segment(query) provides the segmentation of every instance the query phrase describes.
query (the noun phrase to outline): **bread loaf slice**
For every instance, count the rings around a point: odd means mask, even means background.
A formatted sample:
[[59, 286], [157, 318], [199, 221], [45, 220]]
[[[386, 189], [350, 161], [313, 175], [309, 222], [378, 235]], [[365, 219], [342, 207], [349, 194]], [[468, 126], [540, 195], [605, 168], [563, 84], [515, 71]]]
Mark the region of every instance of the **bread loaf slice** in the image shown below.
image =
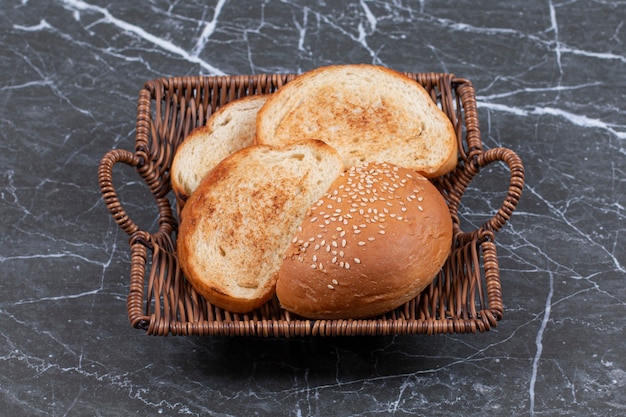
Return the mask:
[[186, 277], [196, 290], [213, 304], [229, 311], [243, 313], [260, 306], [273, 296], [278, 272], [284, 252], [308, 209], [328, 188], [344, 169], [341, 158], [333, 148], [320, 141], [309, 140], [291, 144], [279, 149], [261, 145], [248, 147], [236, 152], [219, 163], [202, 181], [183, 207], [177, 242], [178, 259]]
[[300, 75], [273, 94], [259, 112], [257, 122], [257, 142], [261, 144], [282, 145], [294, 140], [315, 139], [324, 141], [337, 149], [347, 167], [366, 162], [386, 162], [412, 169], [428, 177], [436, 177], [451, 171], [457, 163], [457, 146], [456, 135], [450, 120], [436, 105], [420, 84], [400, 73], [384, 67], [363, 64], [322, 67]]
[[206, 124], [193, 130], [178, 148], [174, 157], [171, 168], [171, 179], [172, 187], [178, 198], [184, 201], [190, 196], [205, 175], [220, 161], [239, 149], [249, 146], [254, 143], [256, 127], [256, 118], [259, 110], [266, 101], [268, 97], [264, 95], [256, 95], [238, 99], [229, 103], [222, 107], [210, 116]]

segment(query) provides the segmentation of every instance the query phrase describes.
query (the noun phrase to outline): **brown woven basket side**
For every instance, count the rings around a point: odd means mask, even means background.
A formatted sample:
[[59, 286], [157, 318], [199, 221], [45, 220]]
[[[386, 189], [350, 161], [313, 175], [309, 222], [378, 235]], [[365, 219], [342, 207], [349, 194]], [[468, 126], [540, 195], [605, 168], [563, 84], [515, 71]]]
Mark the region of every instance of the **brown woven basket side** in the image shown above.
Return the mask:
[[234, 314], [211, 305], [198, 295], [182, 276], [174, 254], [149, 241], [149, 235], [136, 234], [131, 245], [131, 282], [127, 305], [131, 324], [154, 335], [208, 335], [277, 337], [423, 334], [484, 332], [495, 326], [502, 316], [501, 290], [495, 245], [489, 232], [485, 232], [484, 240], [473, 239], [454, 249], [450, 257], [435, 280], [416, 298], [389, 313], [373, 319], [359, 320], [309, 320], [297, 317], [282, 309], [275, 298], [257, 310], [247, 314]]
[[[277, 337], [360, 335], [461, 333], [486, 331], [495, 326], [503, 314], [502, 295], [494, 235], [509, 219], [519, 200], [523, 186], [523, 167], [515, 152], [501, 148], [484, 151], [482, 146], [473, 87], [469, 81], [446, 74], [405, 74], [422, 86], [450, 119], [456, 131], [459, 148], [459, 161], [454, 171], [433, 181], [448, 202], [454, 227], [454, 242], [450, 256], [437, 277], [417, 298], [387, 314], [366, 320], [309, 320], [295, 316], [281, 309], [275, 298], [250, 314], [235, 314], [213, 306], [196, 293], [183, 276], [176, 259], [175, 248], [178, 202], [172, 202], [169, 168], [176, 149], [192, 129], [205, 124], [208, 117], [220, 107], [232, 100], [254, 94], [270, 94], [294, 78], [293, 74], [205, 77], [177, 77], [148, 81], [140, 92], [138, 101], [135, 151], [112, 150], [102, 158], [98, 176], [104, 200], [114, 219], [130, 237], [131, 260], [130, 283], [127, 305], [131, 325], [155, 335], [215, 335]], [[500, 160], [508, 165], [511, 175], [507, 197], [496, 214], [478, 229], [466, 232], [461, 230], [458, 212], [464, 191], [478, 172], [485, 166]], [[112, 171], [117, 162], [134, 167], [150, 189], [158, 208], [158, 229], [154, 231], [141, 230], [126, 213], [113, 186]]]

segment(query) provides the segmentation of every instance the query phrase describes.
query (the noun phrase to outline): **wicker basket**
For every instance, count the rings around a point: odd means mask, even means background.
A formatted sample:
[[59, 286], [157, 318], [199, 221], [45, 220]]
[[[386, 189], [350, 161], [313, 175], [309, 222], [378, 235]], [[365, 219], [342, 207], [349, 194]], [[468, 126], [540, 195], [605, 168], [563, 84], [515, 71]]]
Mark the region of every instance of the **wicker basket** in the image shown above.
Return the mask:
[[[131, 268], [127, 308], [131, 325], [153, 335], [214, 335], [276, 337], [360, 335], [421, 334], [484, 332], [495, 326], [503, 314], [502, 295], [494, 235], [509, 219], [520, 198], [524, 183], [523, 167], [520, 159], [513, 151], [503, 148], [482, 150], [474, 91], [470, 82], [447, 74], [421, 74], [407, 73], [409, 77], [423, 86], [452, 122], [456, 130], [460, 152], [458, 165], [454, 171], [433, 181], [448, 202], [454, 227], [454, 240], [451, 255], [434, 281], [418, 297], [389, 313], [370, 319], [348, 320], [310, 320], [297, 317], [282, 309], [275, 298], [251, 313], [238, 315], [213, 306], [195, 292], [181, 273], [175, 253], [178, 203], [172, 201], [169, 169], [175, 149], [192, 129], [205, 124], [207, 118], [225, 103], [247, 95], [272, 93], [294, 78], [295, 74], [273, 75], [175, 77], [149, 81], [139, 93], [134, 152], [118, 149], [109, 151], [101, 161], [98, 174], [100, 186], [106, 206], [118, 224], [130, 236]], [[477, 230], [465, 233], [460, 227], [458, 208], [466, 187], [481, 168], [496, 161], [504, 161], [510, 170], [510, 180], [507, 195], [499, 210]], [[121, 162], [133, 167], [146, 183], [154, 197], [158, 208], [158, 231], [152, 232], [140, 229], [126, 213], [113, 186], [112, 172], [114, 165]]]

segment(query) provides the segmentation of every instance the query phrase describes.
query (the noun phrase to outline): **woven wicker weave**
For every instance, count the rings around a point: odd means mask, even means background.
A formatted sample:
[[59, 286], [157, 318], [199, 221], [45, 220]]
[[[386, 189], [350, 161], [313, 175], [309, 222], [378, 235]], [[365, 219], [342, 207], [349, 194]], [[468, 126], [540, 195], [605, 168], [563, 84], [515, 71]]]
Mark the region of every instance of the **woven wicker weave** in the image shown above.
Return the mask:
[[[130, 236], [131, 268], [127, 308], [131, 325], [154, 335], [214, 335], [276, 337], [356, 335], [420, 334], [484, 332], [495, 326], [503, 314], [502, 295], [494, 235], [509, 219], [520, 198], [524, 183], [523, 167], [520, 159], [513, 151], [503, 148], [484, 150], [482, 146], [473, 87], [469, 81], [446, 74], [419, 74], [407, 73], [409, 77], [422, 85], [451, 120], [456, 130], [460, 152], [458, 165], [452, 173], [432, 180], [449, 204], [454, 227], [454, 240], [451, 255], [433, 283], [412, 301], [382, 316], [363, 320], [309, 320], [296, 317], [281, 309], [275, 298], [250, 314], [234, 314], [211, 305], [194, 291], [183, 277], [175, 255], [175, 238], [178, 204], [171, 202], [169, 168], [176, 148], [193, 128], [205, 124], [207, 118], [225, 103], [247, 95], [271, 93], [293, 79], [295, 75], [209, 76], [164, 78], [147, 82], [139, 95], [134, 152], [119, 149], [108, 152], [101, 161], [98, 174], [100, 186], [106, 206], [118, 224]], [[480, 169], [496, 161], [501, 161], [508, 165], [510, 176], [508, 192], [501, 206], [494, 215], [479, 228], [470, 232], [462, 231], [457, 213], [464, 191]], [[158, 230], [152, 232], [140, 229], [127, 214], [113, 186], [113, 168], [118, 162], [134, 167], [154, 196], [158, 209]]]

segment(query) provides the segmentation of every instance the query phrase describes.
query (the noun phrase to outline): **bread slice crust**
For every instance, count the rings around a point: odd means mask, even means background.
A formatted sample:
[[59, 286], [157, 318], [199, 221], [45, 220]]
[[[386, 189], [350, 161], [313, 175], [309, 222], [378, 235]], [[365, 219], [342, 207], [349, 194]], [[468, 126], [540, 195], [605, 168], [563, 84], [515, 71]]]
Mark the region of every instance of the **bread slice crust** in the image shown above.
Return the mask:
[[320, 141], [309, 140], [294, 143], [279, 149], [264, 145], [251, 146], [236, 152], [221, 162], [207, 174], [183, 207], [177, 242], [178, 260], [187, 279], [198, 292], [213, 304], [231, 312], [246, 313], [262, 305], [273, 296], [279, 267], [285, 250], [309, 207], [323, 194], [344, 169], [341, 158], [333, 148]]
[[282, 145], [294, 140], [315, 139], [324, 141], [337, 149], [348, 167], [367, 162], [386, 162], [412, 169], [427, 177], [436, 177], [451, 171], [456, 166], [458, 153], [456, 134], [450, 120], [438, 107], [421, 85], [399, 72], [380, 66], [361, 64], [320, 67], [300, 75], [273, 94], [259, 112], [257, 120], [257, 144]]
[[210, 116], [205, 125], [194, 129], [179, 146], [172, 162], [171, 173], [171, 181], [173, 190], [180, 200], [186, 201], [199, 184], [204, 176], [223, 159], [240, 149], [255, 144], [256, 120], [258, 112], [268, 99], [268, 95], [255, 95], [237, 99], [223, 106]]

